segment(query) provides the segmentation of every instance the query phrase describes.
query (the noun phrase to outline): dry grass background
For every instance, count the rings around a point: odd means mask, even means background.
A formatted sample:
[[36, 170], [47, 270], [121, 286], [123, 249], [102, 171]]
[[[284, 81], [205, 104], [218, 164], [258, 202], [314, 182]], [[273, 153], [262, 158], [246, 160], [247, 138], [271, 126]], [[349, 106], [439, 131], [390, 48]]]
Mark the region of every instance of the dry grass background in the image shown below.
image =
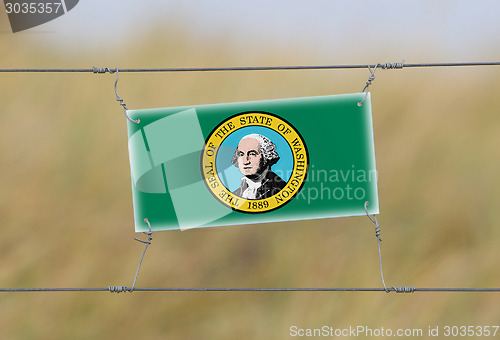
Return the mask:
[[[132, 208], [125, 119], [113, 95], [114, 76], [86, 74], [0, 74], [0, 147], [0, 287], [101, 287], [131, 284], [143, 245], [133, 241]], [[371, 92], [379, 186], [385, 277], [388, 285], [427, 287], [500, 287], [498, 208], [500, 204], [499, 159], [500, 134], [499, 69], [491, 68], [409, 69], [378, 72]], [[129, 294], [91, 293], [0, 293], [0, 339], [288, 339], [290, 325], [308, 328], [330, 325], [336, 327], [364, 325], [374, 328], [424, 328], [437, 325], [480, 325], [499, 324], [499, 294], [461, 293], [417, 293], [409, 295], [371, 293], [137, 293]], [[366, 217], [335, 219], [155, 233], [137, 281], [139, 287], [380, 287], [378, 258], [373, 226]], [[163, 74], [121, 74], [118, 91], [132, 109], [360, 92], [369, 74], [367, 70], [350, 71], [313, 71]], [[232, 65], [272, 65], [308, 63], [308, 53], [296, 50], [278, 51], [271, 48], [257, 60], [248, 61], [223, 41], [191, 47], [188, 34], [177, 31], [176, 38], [156, 40], [154, 34], [139, 45], [121, 47], [98, 54], [61, 55], [36, 42], [36, 34], [14, 38], [9, 34], [0, 34], [2, 67], [87, 67], [209, 66]]]

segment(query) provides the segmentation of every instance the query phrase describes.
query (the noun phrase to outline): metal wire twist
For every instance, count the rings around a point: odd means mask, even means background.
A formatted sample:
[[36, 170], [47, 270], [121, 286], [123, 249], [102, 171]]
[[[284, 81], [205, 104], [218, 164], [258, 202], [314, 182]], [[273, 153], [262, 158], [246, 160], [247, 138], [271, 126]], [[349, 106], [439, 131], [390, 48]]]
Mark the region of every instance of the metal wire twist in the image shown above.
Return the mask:
[[379, 68], [380, 67], [383, 69], [401, 69], [405, 66], [404, 63], [404, 59], [402, 62], [390, 63], [379, 64]]
[[151, 243], [152, 239], [152, 234], [151, 225], [148, 219], [146, 218], [145, 217], [144, 222], [148, 224], [148, 232], [142, 232], [148, 237], [146, 241], [136, 238], [134, 238], [135, 240], [145, 244], [145, 247], [142, 254], [139, 264], [137, 268], [132, 287], [130, 288], [129, 292], [133, 292], [135, 287], [140, 268], [146, 252], [148, 247]]
[[117, 68], [113, 69], [111, 69], [107, 67], [93, 67], [92, 70], [94, 74], [98, 74], [97, 73], [101, 74], [108, 73], [112, 74], [116, 72], [118, 70]]
[[358, 106], [362, 106], [366, 99], [367, 99], [369, 86], [370, 86], [375, 78], [375, 72], [378, 67], [382, 68], [383, 69], [401, 69], [405, 66], [404, 63], [404, 59], [402, 62], [390, 63], [385, 63], [381, 64], [381, 63], [376, 64], [372, 69], [371, 65], [367, 65], [368, 68], [371, 74], [366, 82], [364, 87], [362, 91], [365, 95], [362, 101], [358, 102]]
[[116, 293], [128, 292], [130, 290], [125, 286], [109, 286], [108, 289], [109, 292]]
[[397, 293], [414, 293], [416, 288], [414, 287], [392, 287], [393, 290]]
[[103, 74], [108, 73], [112, 74], [116, 73], [116, 77], [115, 84], [114, 86], [116, 99], [122, 107], [123, 108], [125, 117], [130, 121], [134, 123], [139, 123], [141, 119], [134, 120], [129, 117], [127, 113], [128, 108], [127, 107], [123, 100], [119, 95], [117, 91], [117, 85], [119, 78], [119, 69], [117, 68], [101, 67], [93, 67], [91, 71], [95, 74]]
[[378, 249], [379, 259], [380, 273], [381, 279], [384, 289], [387, 293], [391, 291], [386, 287], [386, 286], [383, 274], [382, 260], [380, 243], [382, 242], [380, 235], [381, 234], [380, 225], [377, 220], [375, 214], [373, 214], [373, 219], [369, 214], [367, 208], [369, 204], [369, 201], [365, 201], [364, 208], [366, 213], [368, 217], [375, 225], [375, 236], [377, 237]]
[[115, 85], [114, 84], [116, 99], [123, 108], [124, 112], [124, 114], [128, 120], [134, 123], [139, 123], [140, 121], [140, 119], [134, 120], [130, 118], [127, 114], [127, 111], [128, 109], [122, 98], [121, 99], [117, 91], [117, 85], [119, 78], [119, 71], [117, 67], [113, 72], [107, 68], [104, 68], [110, 73], [116, 72], [116, 76]]
[[151, 225], [148, 219], [147, 218], [143, 221], [148, 224], [148, 232], [142, 232], [149, 237], [145, 241], [137, 238], [133, 238], [137, 241], [145, 244], [145, 248], [144, 249], [139, 263], [136, 272], [133, 283], [131, 289], [126, 286], [109, 286], [107, 289], [109, 292], [114, 293], [130, 292], [131, 293], [134, 291], [139, 272], [146, 252], [148, 247], [151, 243], [152, 239], [152, 234]]
[[372, 215], [373, 217], [370, 216], [367, 208], [369, 204], [369, 201], [366, 201], [364, 205], [365, 212], [368, 217], [375, 225], [375, 235], [377, 238], [378, 249], [379, 259], [380, 273], [381, 279], [384, 289], [388, 293], [392, 291], [399, 293], [413, 293], [416, 288], [414, 287], [395, 287], [387, 288], [385, 282], [383, 272], [382, 261], [381, 248], [380, 244], [382, 240], [380, 236], [381, 232], [380, 225], [378, 222], [375, 214]]
[[374, 68], [372, 69], [369, 65], [368, 68], [371, 74], [366, 82], [366, 83], [362, 91], [362, 94], [364, 91], [365, 95], [362, 101], [358, 102], [358, 106], [362, 106], [365, 101], [366, 100], [368, 95], [368, 91], [367, 91], [372, 82], [375, 78], [375, 72], [377, 68], [380, 64], [376, 64]]

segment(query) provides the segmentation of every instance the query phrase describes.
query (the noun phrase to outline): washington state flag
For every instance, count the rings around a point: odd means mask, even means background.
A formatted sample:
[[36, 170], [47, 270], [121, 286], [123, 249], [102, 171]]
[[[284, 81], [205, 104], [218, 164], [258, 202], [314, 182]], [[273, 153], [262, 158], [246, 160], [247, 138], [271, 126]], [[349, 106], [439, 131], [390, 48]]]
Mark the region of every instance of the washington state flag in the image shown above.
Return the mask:
[[360, 105], [365, 93], [206, 105], [138, 110], [130, 110], [126, 113], [139, 123], [128, 122], [128, 137], [135, 225], [136, 232], [147, 231], [148, 226], [143, 220], [148, 219], [154, 231], [273, 222], [361, 215], [366, 214], [364, 204], [368, 201], [369, 214], [378, 214], [377, 174], [376, 170], [370, 96]]

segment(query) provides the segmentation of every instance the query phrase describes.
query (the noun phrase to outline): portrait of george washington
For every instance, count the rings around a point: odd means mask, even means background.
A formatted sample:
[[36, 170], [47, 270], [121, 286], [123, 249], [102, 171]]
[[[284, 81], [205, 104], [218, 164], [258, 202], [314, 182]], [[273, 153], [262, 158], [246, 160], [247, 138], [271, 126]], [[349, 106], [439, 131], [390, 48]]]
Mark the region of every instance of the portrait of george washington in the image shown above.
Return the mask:
[[271, 170], [271, 167], [279, 161], [280, 157], [276, 150], [276, 145], [268, 138], [259, 134], [250, 134], [241, 138], [232, 159], [232, 164], [238, 168], [242, 175], [240, 187], [233, 192], [234, 195], [247, 199], [264, 199], [275, 195], [285, 187], [286, 183], [282, 178]]

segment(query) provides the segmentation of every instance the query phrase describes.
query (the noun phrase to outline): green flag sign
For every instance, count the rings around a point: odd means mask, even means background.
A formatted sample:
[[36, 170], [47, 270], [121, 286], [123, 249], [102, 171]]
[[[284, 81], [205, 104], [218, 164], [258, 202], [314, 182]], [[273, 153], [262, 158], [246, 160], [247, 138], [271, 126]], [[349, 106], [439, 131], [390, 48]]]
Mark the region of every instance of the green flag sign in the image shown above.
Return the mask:
[[369, 213], [378, 214], [377, 176], [375, 162], [370, 97], [361, 105], [357, 105], [366, 94], [355, 94], [169, 108], [140, 110], [128, 110], [128, 115], [133, 119], [139, 119], [139, 123], [128, 122], [128, 133], [135, 225], [136, 232], [147, 231], [146, 217], [154, 230], [166, 230], [350, 216], [365, 214], [364, 203], [369, 200]]

